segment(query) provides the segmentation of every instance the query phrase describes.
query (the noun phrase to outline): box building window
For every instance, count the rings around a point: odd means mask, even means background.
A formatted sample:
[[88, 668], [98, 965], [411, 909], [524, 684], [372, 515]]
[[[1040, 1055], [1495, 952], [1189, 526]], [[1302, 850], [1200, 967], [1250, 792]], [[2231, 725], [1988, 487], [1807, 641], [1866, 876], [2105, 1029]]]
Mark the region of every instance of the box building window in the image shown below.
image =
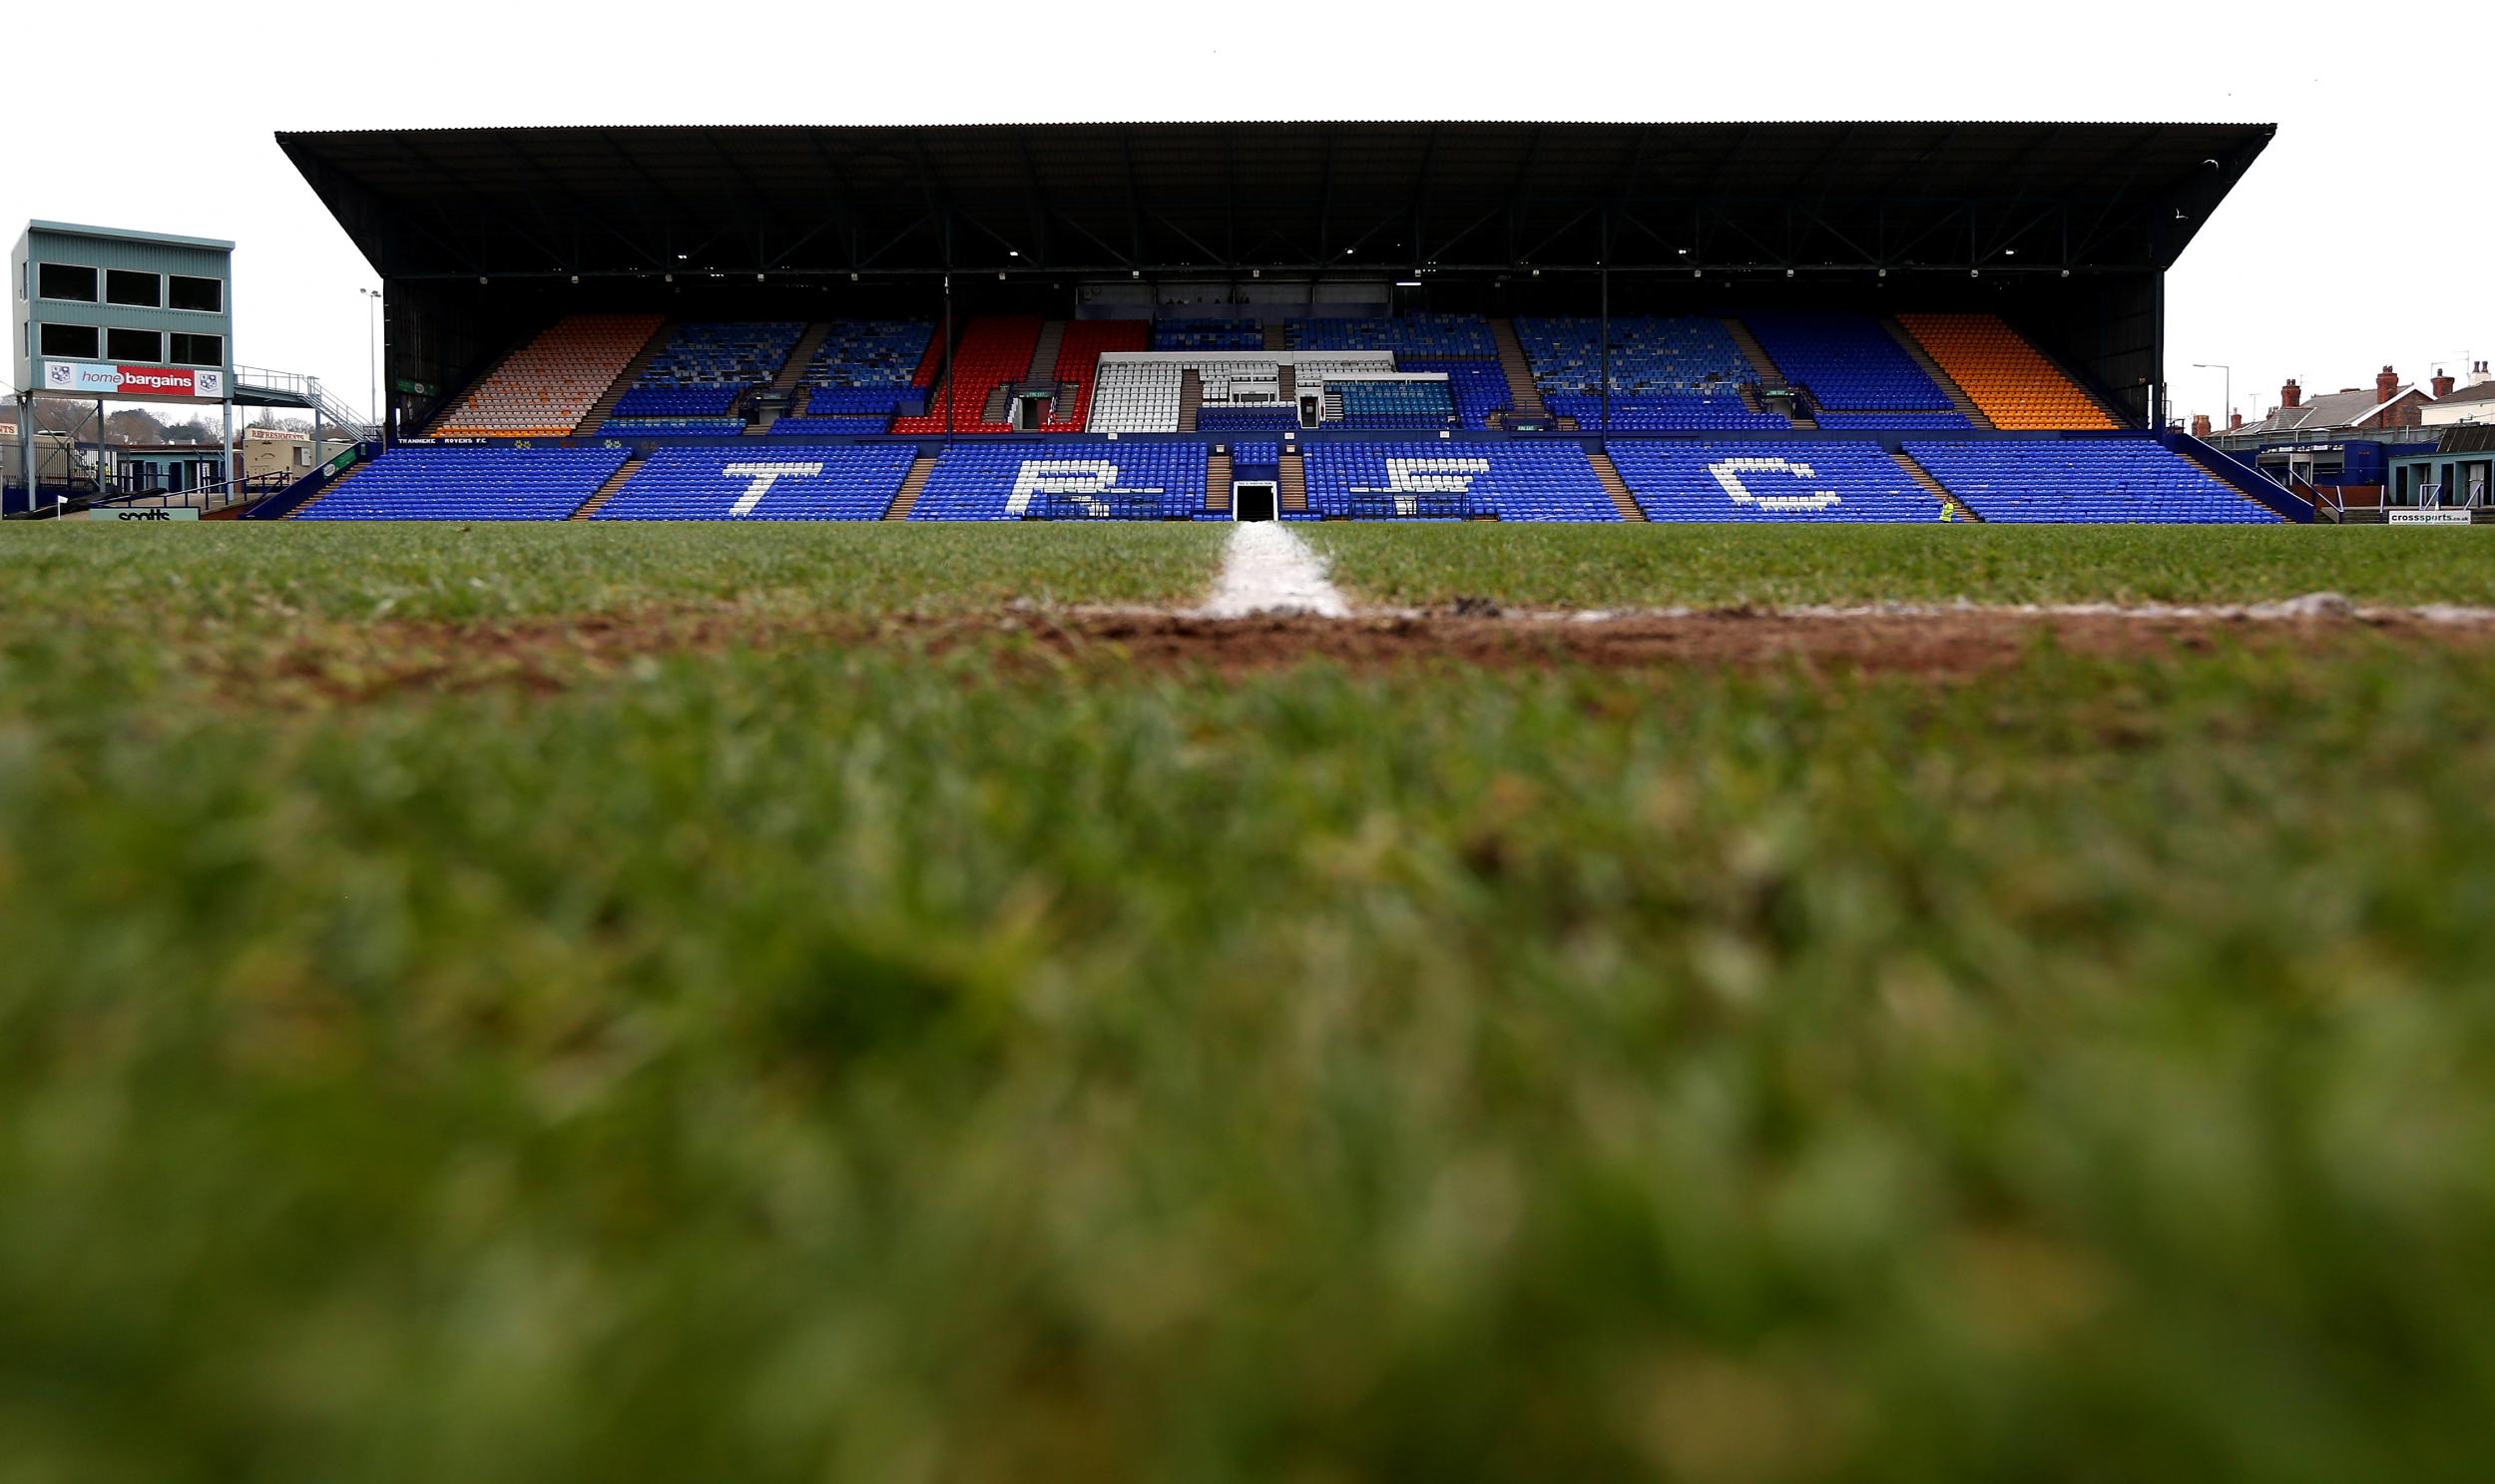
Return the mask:
[[117, 362], [156, 363], [162, 358], [163, 342], [160, 331], [117, 328], [108, 329], [106, 339], [109, 358]]
[[96, 268], [76, 265], [45, 262], [38, 265], [38, 296], [47, 299], [78, 302], [96, 302], [98, 294], [98, 274]]
[[214, 278], [175, 274], [169, 276], [169, 306], [174, 309], [204, 312], [220, 312], [223, 307], [223, 280]]
[[91, 326], [48, 323], [41, 327], [41, 353], [47, 356], [82, 359], [93, 359], [98, 355], [99, 341], [97, 328]]
[[162, 281], [157, 273], [110, 268], [105, 275], [106, 302], [116, 305], [154, 308], [162, 306]]

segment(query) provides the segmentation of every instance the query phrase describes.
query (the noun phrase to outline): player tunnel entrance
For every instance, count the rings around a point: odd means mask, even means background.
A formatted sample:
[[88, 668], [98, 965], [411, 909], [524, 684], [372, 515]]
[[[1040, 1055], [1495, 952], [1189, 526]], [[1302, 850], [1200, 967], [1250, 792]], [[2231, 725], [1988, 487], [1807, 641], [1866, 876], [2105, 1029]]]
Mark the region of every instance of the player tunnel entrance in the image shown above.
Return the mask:
[[1233, 508], [1237, 521], [1271, 521], [1276, 518], [1277, 486], [1270, 481], [1240, 481], [1233, 485]]

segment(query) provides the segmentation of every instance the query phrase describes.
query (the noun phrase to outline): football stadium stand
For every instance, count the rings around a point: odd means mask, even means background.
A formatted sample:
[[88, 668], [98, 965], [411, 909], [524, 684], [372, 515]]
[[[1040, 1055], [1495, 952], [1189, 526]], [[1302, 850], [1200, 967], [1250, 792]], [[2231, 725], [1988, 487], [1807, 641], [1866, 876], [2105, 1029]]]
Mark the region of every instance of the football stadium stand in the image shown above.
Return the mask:
[[665, 320], [658, 314], [578, 314], [565, 316], [505, 359], [436, 420], [435, 433], [452, 436], [546, 437], [568, 435], [641, 351]]
[[766, 521], [878, 520], [891, 505], [916, 453], [904, 442], [813, 447], [774, 442], [759, 448], [665, 448], [656, 452], [591, 518], [612, 521], [680, 521], [737, 519]]
[[1908, 313], [1895, 316], [1942, 370], [1963, 389], [1997, 429], [2111, 429], [2118, 425], [2088, 393], [1998, 316], [1990, 313]]
[[1939, 516], [1940, 504], [1876, 444], [1831, 440], [1746, 440], [1739, 442], [1672, 441], [1615, 442], [1609, 454], [1640, 508], [1654, 522], [1931, 522]]
[[1927, 520], [1941, 508], [2001, 520], [2306, 520], [2310, 504], [2271, 492], [2165, 427], [2163, 274], [2271, 137], [2265, 125], [1555, 125], [1367, 123], [380, 131], [282, 135], [279, 142], [389, 287], [386, 432], [399, 448], [299, 507], [308, 518], [853, 519], [1220, 518], [1236, 482], [1273, 485], [1275, 512], [1291, 518]]
[[1581, 447], [1566, 442], [1372, 442], [1324, 441], [1305, 449], [1306, 518], [1393, 519], [1462, 519], [1491, 516], [1510, 521], [1617, 521], [1621, 516]]
[[909, 514], [910, 520], [1131, 519], [1190, 519], [1204, 505], [1207, 457], [1206, 445], [1192, 441], [1123, 443], [1085, 437], [1067, 437], [1038, 442], [983, 442], [952, 446], [941, 454]]
[[1946, 392], [1932, 380], [1877, 319], [1865, 314], [1837, 311], [1774, 311], [1745, 314], [1742, 321], [1787, 378], [1805, 389], [1816, 406], [1834, 410], [1949, 411], [1953, 406]]
[[2154, 440], [2129, 437], [1907, 443], [1904, 450], [1951, 494], [1988, 523], [2277, 523], [2280, 517]]
[[339, 521], [363, 520], [560, 521], [582, 505], [626, 462], [624, 448], [401, 447], [384, 454], [296, 513], [295, 519]]

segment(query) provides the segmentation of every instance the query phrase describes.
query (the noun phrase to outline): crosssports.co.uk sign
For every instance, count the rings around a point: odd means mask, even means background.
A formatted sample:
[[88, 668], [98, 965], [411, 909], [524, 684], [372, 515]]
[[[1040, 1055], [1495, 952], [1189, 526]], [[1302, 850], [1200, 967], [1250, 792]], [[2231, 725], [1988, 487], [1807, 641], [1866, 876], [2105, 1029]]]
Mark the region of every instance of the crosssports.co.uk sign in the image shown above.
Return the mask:
[[169, 396], [211, 398], [222, 397], [226, 390], [223, 370], [54, 361], [43, 362], [43, 389], [48, 393], [84, 396]]

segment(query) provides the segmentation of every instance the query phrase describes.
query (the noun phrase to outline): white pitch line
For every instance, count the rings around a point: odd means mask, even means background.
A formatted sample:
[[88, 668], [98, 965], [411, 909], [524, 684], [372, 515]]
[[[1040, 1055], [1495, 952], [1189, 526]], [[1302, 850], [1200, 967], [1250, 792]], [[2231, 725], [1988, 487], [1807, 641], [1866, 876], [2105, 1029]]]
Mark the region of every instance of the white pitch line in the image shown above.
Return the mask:
[[1327, 578], [1325, 563], [1290, 529], [1280, 522], [1244, 522], [1236, 525], [1226, 546], [1223, 566], [1211, 598], [1199, 612], [1211, 618], [1239, 618], [1261, 614], [1302, 614], [1328, 618], [1349, 618], [1349, 606]]

